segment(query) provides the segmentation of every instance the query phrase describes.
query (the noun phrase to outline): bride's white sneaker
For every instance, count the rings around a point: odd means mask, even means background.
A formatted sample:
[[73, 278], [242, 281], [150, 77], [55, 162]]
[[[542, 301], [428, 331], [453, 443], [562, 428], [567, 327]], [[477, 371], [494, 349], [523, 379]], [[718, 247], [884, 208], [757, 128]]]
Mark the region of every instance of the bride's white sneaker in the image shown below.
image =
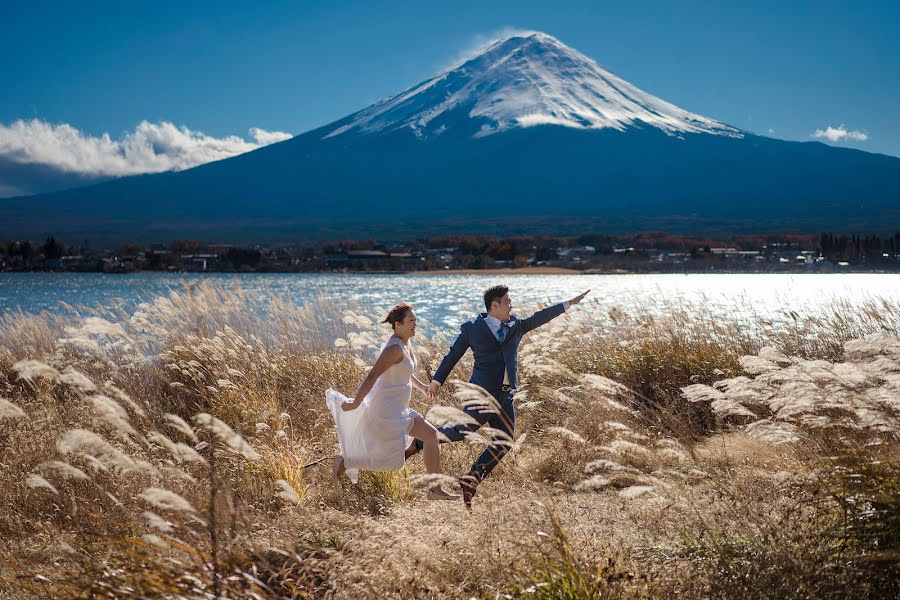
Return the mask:
[[459, 494], [451, 493], [444, 490], [439, 486], [438, 487], [429, 489], [427, 492], [426, 496], [428, 500], [450, 500], [448, 501], [458, 500], [462, 496]]

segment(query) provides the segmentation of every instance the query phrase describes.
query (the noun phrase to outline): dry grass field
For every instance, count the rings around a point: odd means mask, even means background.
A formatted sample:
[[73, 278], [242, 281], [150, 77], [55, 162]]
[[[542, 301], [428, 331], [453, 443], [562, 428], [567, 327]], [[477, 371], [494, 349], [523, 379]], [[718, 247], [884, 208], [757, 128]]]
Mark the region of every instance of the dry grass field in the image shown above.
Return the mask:
[[[459, 503], [425, 501], [420, 456], [398, 473], [363, 473], [358, 484], [332, 482], [330, 461], [309, 464], [336, 451], [337, 441], [323, 398], [326, 387], [353, 393], [387, 331], [357, 309], [325, 299], [302, 308], [280, 298], [205, 285], [148, 299], [134, 309], [67, 308], [63, 315], [4, 314], [0, 328], [0, 598], [900, 598], [900, 307], [874, 299], [861, 308], [835, 303], [827, 314], [804, 318], [787, 310], [776, 320], [751, 315], [742, 322], [717, 320], [701, 306], [655, 303], [635, 312], [602, 311], [587, 302], [525, 338], [520, 355], [519, 420], [513, 450], [480, 489], [471, 513]], [[474, 435], [469, 442], [442, 446], [446, 472], [463, 474], [486, 440]], [[414, 342], [421, 363], [434, 370], [449, 341], [425, 323]], [[457, 407], [474, 393], [463, 386], [445, 386], [438, 404]], [[472, 363], [469, 355], [453, 374], [464, 380]], [[433, 408], [417, 395], [412, 404], [424, 414]]]

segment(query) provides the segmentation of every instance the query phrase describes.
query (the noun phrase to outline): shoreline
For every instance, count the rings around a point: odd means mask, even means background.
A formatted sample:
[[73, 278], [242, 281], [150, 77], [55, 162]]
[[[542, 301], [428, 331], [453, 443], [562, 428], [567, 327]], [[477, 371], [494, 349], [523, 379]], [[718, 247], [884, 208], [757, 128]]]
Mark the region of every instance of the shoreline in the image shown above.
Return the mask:
[[591, 272], [561, 267], [528, 267], [516, 268], [509, 267], [505, 268], [481, 269], [452, 269], [416, 271], [405, 272], [404, 274], [413, 275], [527, 275], [570, 275], [597, 274]]

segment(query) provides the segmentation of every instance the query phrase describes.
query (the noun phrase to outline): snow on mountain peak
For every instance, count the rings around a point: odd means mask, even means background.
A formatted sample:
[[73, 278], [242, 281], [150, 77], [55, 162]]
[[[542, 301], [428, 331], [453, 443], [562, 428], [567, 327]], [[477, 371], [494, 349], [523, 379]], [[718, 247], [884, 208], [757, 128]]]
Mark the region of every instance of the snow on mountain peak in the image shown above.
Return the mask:
[[477, 120], [481, 127], [474, 136], [479, 137], [518, 127], [553, 125], [582, 129], [612, 128], [620, 130], [643, 125], [659, 128], [668, 134], [701, 133], [742, 137], [741, 131], [718, 121], [689, 112], [641, 90], [613, 74], [594, 61], [544, 33], [534, 32], [513, 35], [490, 43], [455, 66], [399, 94], [381, 101], [349, 117], [346, 123], [327, 134], [326, 138], [350, 132], [373, 133], [409, 128], [418, 136], [424, 138], [439, 135], [459, 123], [458, 118]]

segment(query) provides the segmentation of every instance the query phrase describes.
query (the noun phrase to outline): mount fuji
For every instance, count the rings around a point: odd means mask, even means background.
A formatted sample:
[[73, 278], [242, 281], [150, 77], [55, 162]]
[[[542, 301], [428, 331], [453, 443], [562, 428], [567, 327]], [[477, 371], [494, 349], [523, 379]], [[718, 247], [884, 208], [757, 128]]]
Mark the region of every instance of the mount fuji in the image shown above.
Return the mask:
[[892, 231], [900, 228], [900, 159], [812, 142], [789, 142], [756, 135], [678, 107], [637, 88], [551, 36], [533, 32], [500, 39], [430, 79], [331, 124], [245, 154], [175, 173], [134, 176], [66, 191], [0, 201], [0, 238], [56, 235], [65, 239], [164, 240], [181, 237], [228, 241], [269, 241], [341, 237], [410, 238], [433, 233], [578, 233], [588, 231], [622, 232], [656, 229], [695, 233], [849, 230]]
[[512, 129], [543, 125], [555, 125], [578, 129], [598, 129], [611, 128], [621, 131], [640, 124], [657, 128], [669, 134], [700, 133], [741, 137], [741, 131], [711, 119], [690, 113], [638, 89], [552, 37], [540, 33], [496, 41], [462, 63], [404, 92], [356, 113], [343, 124], [328, 133], [325, 139], [346, 133], [369, 134], [407, 128], [421, 139], [442, 135], [452, 126], [468, 132], [477, 124], [476, 138]]

